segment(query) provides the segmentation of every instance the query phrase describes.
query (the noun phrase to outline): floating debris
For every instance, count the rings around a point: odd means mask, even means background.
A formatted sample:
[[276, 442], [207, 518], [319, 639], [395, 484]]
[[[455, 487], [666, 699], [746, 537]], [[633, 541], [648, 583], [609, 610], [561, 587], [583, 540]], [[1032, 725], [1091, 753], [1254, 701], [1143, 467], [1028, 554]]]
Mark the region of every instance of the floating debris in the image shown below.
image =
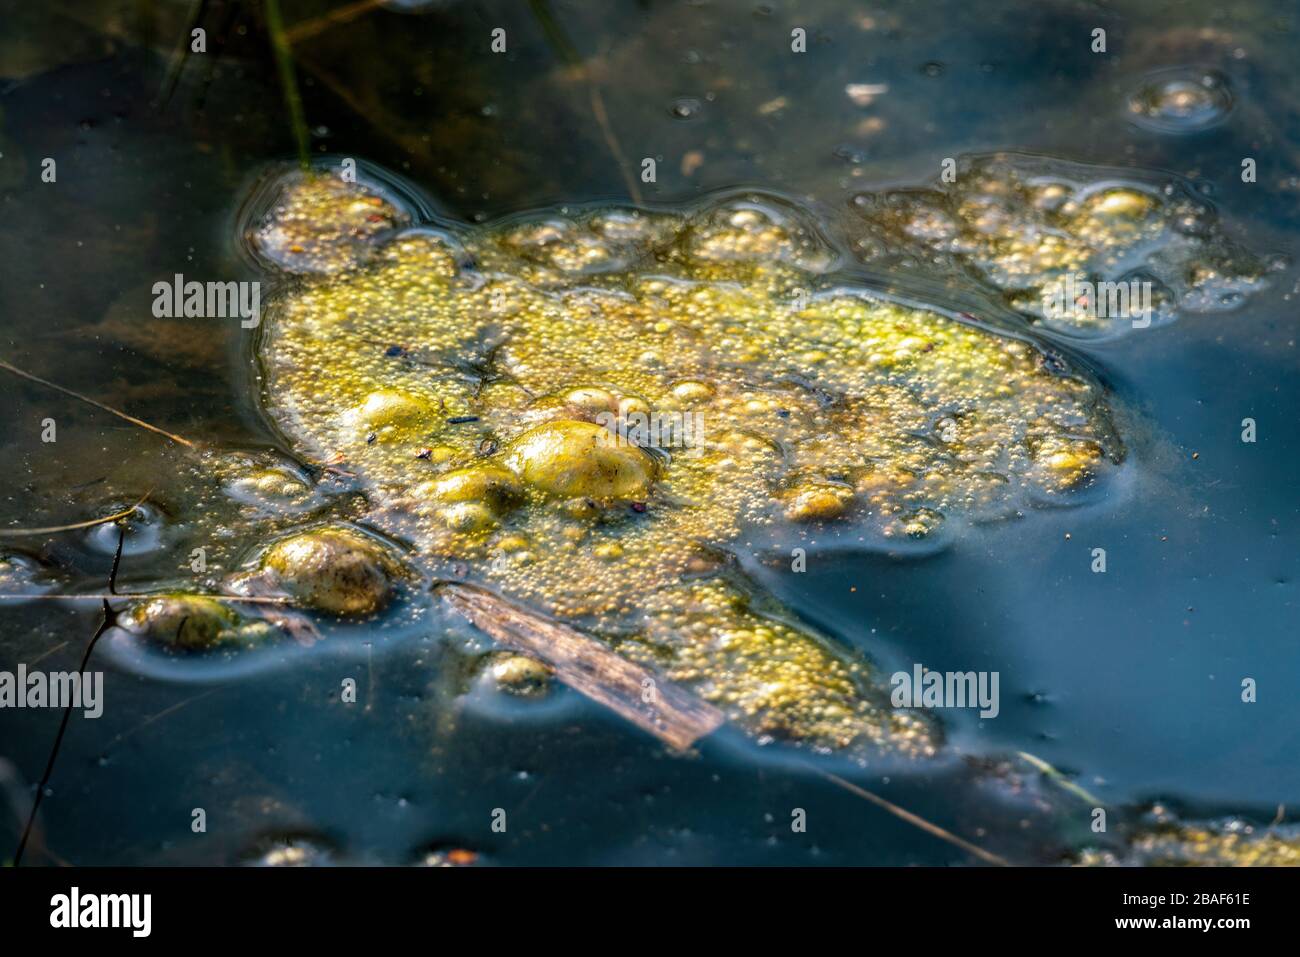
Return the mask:
[[421, 855], [416, 866], [429, 867], [465, 867], [483, 864], [483, 855], [476, 851], [462, 847], [439, 847], [428, 850]]
[[852, 83], [845, 86], [845, 92], [853, 104], [861, 109], [871, 106], [877, 97], [883, 95], [888, 92], [889, 86], [885, 84]]
[[686, 120], [691, 119], [698, 115], [702, 107], [701, 103], [698, 99], [691, 97], [681, 97], [674, 101], [670, 111], [671, 115], [677, 119]]
[[338, 850], [327, 840], [311, 835], [287, 835], [264, 839], [256, 847], [243, 856], [240, 862], [246, 866], [269, 867], [313, 867], [334, 866], [339, 863]]
[[222, 489], [228, 497], [246, 507], [254, 517], [281, 517], [305, 514], [320, 506], [323, 500], [304, 471], [296, 464], [263, 455], [237, 454], [219, 462], [216, 467]]
[[[379, 240], [364, 266], [298, 286], [278, 302], [262, 351], [269, 411], [308, 457], [344, 456], [376, 506], [375, 525], [418, 546], [424, 562], [466, 563], [470, 576], [549, 617], [581, 622], [592, 635], [619, 634], [619, 651], [703, 696], [761, 737], [834, 747], [933, 753], [939, 739], [933, 723], [893, 709], [870, 663], [754, 605], [731, 579], [689, 577], [701, 545], [726, 545], [746, 528], [791, 529], [808, 522], [843, 525], [879, 546], [929, 536], [949, 517], [1005, 514], [1023, 500], [1068, 501], [1103, 478], [1123, 456], [1098, 385], [1066, 364], [1049, 368], [1032, 342], [1001, 336], [942, 309], [903, 302], [832, 279], [835, 248], [801, 209], [766, 196], [742, 196], [717, 201], [687, 216], [638, 210], [601, 210], [537, 217], [454, 233], [415, 228]], [[623, 442], [609, 416], [701, 414], [706, 438], [695, 450]], [[308, 189], [283, 207], [297, 213], [319, 204], [322, 222], [336, 222], [352, 197]], [[469, 382], [457, 369], [487, 341], [495, 341], [493, 381]], [[370, 343], [408, 342], [429, 359], [417, 368], [378, 357]], [[439, 467], [451, 484], [438, 487], [419, 451], [436, 445], [452, 450]], [[468, 410], [482, 429], [456, 429], [444, 409]], [[943, 443], [917, 440], [944, 420]], [[833, 487], [834, 506], [808, 491]]]
[[1215, 209], [1182, 180], [1014, 154], [970, 157], [957, 172], [955, 182], [854, 196], [853, 207], [862, 219], [853, 241], [861, 259], [878, 267], [946, 268], [953, 277], [974, 275], [1001, 294], [1010, 307], [1058, 331], [1076, 335], [1119, 334], [1173, 320], [1177, 311], [1208, 312], [1236, 308], [1265, 287], [1270, 266], [1229, 240], [1217, 222]]

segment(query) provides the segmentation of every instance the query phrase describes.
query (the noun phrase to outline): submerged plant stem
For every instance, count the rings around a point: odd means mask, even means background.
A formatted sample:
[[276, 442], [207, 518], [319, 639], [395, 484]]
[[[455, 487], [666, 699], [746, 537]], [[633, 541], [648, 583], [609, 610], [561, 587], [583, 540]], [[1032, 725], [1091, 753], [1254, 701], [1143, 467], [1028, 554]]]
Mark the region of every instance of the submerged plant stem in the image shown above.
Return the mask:
[[265, 0], [266, 21], [284, 97], [295, 139], [300, 165], [305, 169], [309, 164], [309, 140], [303, 107], [296, 79], [292, 50], [284, 28], [279, 6], [279, 0]]
[[334, 26], [347, 23], [383, 5], [384, 0], [358, 0], [351, 4], [336, 8], [318, 17], [296, 23], [285, 31], [285, 37], [291, 44], [311, 37]]
[[180, 77], [188, 61], [191, 51], [192, 32], [203, 22], [208, 5], [208, 0], [196, 0], [192, 5], [189, 19], [179, 41], [162, 88], [161, 97], [163, 105], [169, 101], [174, 93]]
[[852, 793], [873, 803], [897, 817], [940, 839], [945, 841], [995, 866], [1011, 866], [1006, 859], [983, 849], [897, 805], [837, 775], [805, 762], [805, 765], [822, 777]]
[[[70, 699], [66, 707], [42, 777], [37, 787], [33, 803], [13, 859], [14, 868], [20, 866], [26, 847], [33, 832], [40, 806], [44, 797], [75, 705]], [[116, 614], [109, 604], [107, 598], [103, 598], [101, 619], [83, 654], [78, 671], [84, 677], [93, 651], [99, 640], [116, 622]], [[119, 529], [118, 540], [107, 584], [109, 594], [116, 594], [116, 584], [125, 542], [125, 529]]]
[[529, 8], [558, 55], [565, 64], [581, 76], [587, 85], [592, 112], [628, 190], [630, 198], [637, 205], [643, 205], [643, 198], [629, 165], [611, 125], [601, 92], [592, 71], [573, 45], [554, 16], [545, 0], [529, 0]]
[[1077, 797], [1095, 807], [1103, 807], [1104, 803], [1082, 787], [1067, 778], [1053, 766], [1039, 758], [1027, 752], [1019, 751], [1017, 755], [1026, 761], [1063, 788]]

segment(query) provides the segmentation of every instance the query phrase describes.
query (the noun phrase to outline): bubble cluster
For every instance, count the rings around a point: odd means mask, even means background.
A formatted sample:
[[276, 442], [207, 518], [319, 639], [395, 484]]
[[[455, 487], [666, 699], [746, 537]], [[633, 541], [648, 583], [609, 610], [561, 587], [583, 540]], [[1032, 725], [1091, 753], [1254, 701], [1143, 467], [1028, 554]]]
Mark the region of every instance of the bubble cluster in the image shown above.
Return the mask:
[[214, 462], [214, 469], [225, 495], [245, 508], [253, 518], [294, 516], [311, 512], [322, 504], [322, 497], [302, 468], [295, 463], [265, 454], [236, 453]]
[[1264, 827], [1236, 817], [1206, 822], [1182, 822], [1163, 808], [1157, 807], [1129, 841], [1124, 852], [1088, 848], [1080, 854], [1077, 862], [1084, 866], [1240, 866], [1291, 867], [1300, 866], [1300, 829], [1291, 824]]
[[357, 265], [372, 252], [371, 239], [385, 231], [410, 220], [409, 212], [396, 206], [395, 200], [379, 187], [345, 182], [342, 178], [297, 171], [267, 185], [252, 202], [267, 209], [251, 211], [254, 219], [245, 238], [253, 252], [276, 268], [291, 273], [331, 273]]
[[974, 157], [957, 172], [956, 181], [927, 188], [859, 194], [852, 202], [861, 222], [854, 241], [860, 257], [874, 265], [888, 266], [906, 260], [929, 271], [940, 265], [952, 275], [973, 275], [1002, 296], [1010, 307], [1056, 330], [1073, 335], [1118, 334], [1171, 320], [1178, 309], [1199, 312], [1233, 309], [1265, 286], [1266, 264], [1229, 240], [1219, 225], [1214, 208], [1181, 181], [1012, 154]]
[[[0, 552], [0, 596], [18, 596], [22, 595], [35, 596], [49, 591], [53, 586], [44, 573], [41, 564], [34, 558], [18, 552]], [[8, 597], [5, 603], [10, 606], [22, 602], [22, 598]]]
[[[907, 304], [834, 280], [831, 246], [800, 210], [764, 196], [724, 198], [689, 215], [618, 209], [553, 214], [453, 232], [419, 227], [395, 233], [356, 266], [294, 288], [275, 304], [262, 351], [268, 410], [305, 453], [355, 473], [374, 506], [370, 522], [417, 545], [425, 563], [450, 563], [508, 595], [605, 637], [702, 693], [759, 735], [830, 747], [881, 746], [919, 755], [934, 749], [933, 725], [893, 710], [872, 666], [806, 630], [752, 607], [712, 551], [752, 529], [852, 528], [877, 545], [927, 536], [947, 521], [1005, 513], [1034, 498], [1064, 502], [1102, 478], [1123, 456], [1097, 385], [1026, 341], [1002, 337], [941, 309]], [[636, 416], [700, 416], [704, 437], [690, 449], [620, 443], [610, 426]], [[283, 207], [304, 221], [336, 222], [355, 197], [296, 180]]]

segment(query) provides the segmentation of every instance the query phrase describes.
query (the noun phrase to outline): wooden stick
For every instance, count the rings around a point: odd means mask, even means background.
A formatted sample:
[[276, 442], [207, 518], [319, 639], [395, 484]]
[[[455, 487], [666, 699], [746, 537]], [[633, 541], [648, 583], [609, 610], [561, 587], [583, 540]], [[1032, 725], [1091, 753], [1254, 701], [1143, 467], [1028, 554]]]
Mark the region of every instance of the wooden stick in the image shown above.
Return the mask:
[[0, 537], [17, 537], [52, 534], [95, 526], [119, 520], [133, 514], [144, 502], [152, 491], [130, 507], [117, 513], [100, 518], [66, 525], [35, 528], [0, 529]]
[[80, 393], [25, 371], [5, 361], [0, 360], [0, 368], [10, 373], [50, 388], [119, 417], [135, 425], [163, 436], [172, 441], [190, 448], [196, 448], [195, 443], [136, 418]]
[[454, 582], [437, 582], [434, 587], [456, 611], [499, 643], [539, 658], [553, 668], [562, 681], [598, 703], [604, 705], [678, 750], [684, 750], [725, 723], [725, 716], [718, 709], [658, 675], [623, 658], [600, 641], [564, 624], [557, 623], [481, 588]]

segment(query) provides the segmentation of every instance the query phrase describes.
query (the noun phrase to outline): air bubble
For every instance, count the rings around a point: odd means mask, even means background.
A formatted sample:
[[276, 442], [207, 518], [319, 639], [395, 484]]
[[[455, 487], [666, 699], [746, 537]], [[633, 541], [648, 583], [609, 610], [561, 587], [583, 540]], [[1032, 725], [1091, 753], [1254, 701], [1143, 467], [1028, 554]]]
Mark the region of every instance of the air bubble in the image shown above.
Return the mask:
[[684, 97], [674, 101], [670, 111], [672, 116], [677, 119], [688, 120], [693, 118], [698, 115], [701, 109], [701, 104], [699, 100], [694, 98]]
[[1226, 78], [1212, 71], [1177, 68], [1149, 75], [1128, 99], [1129, 115], [1138, 126], [1157, 132], [1179, 134], [1195, 132], [1217, 125], [1227, 117], [1233, 105], [1232, 95]]

